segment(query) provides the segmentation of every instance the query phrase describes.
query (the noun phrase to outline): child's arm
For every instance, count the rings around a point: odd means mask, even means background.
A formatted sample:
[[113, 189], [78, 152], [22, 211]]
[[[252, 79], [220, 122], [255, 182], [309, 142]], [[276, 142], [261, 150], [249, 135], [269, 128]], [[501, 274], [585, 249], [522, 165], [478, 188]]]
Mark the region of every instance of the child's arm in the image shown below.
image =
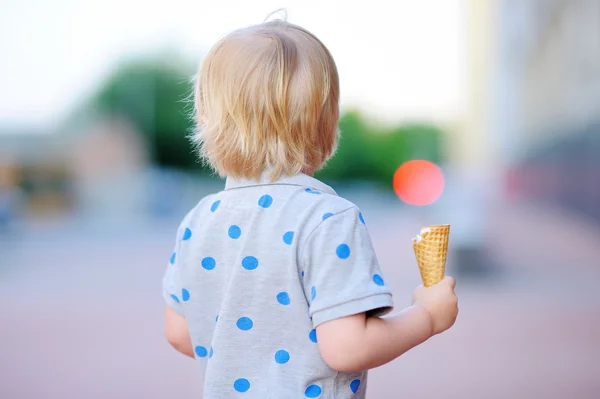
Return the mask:
[[458, 314], [457, 299], [454, 293], [454, 279], [448, 277], [441, 282], [430, 288], [419, 287], [415, 292], [414, 299], [415, 304], [403, 311], [398, 315], [386, 318], [368, 317], [363, 313], [325, 322], [317, 327], [317, 334], [320, 351], [326, 363], [336, 371], [352, 373], [378, 367], [391, 361], [435, 335], [444, 331], [452, 326]]
[[179, 226], [175, 240], [175, 245], [164, 274], [162, 282], [164, 299], [167, 305], [165, 312], [165, 335], [168, 341], [176, 350], [185, 355], [194, 358], [194, 350], [191, 342], [183, 305], [185, 293], [182, 284], [181, 267], [179, 263], [181, 259], [185, 259], [184, 249], [181, 244], [188, 233], [188, 221], [196, 208], [189, 212]]
[[356, 373], [381, 366], [393, 360], [409, 350], [427, 340], [431, 335], [431, 324], [429, 316], [425, 310], [419, 307], [412, 307], [405, 310], [399, 315], [388, 319], [373, 317], [367, 318], [364, 313], [330, 321], [317, 327], [317, 334], [320, 352], [326, 363], [334, 370], [347, 373]]
[[302, 282], [313, 326], [316, 330], [316, 340], [311, 337], [312, 341], [318, 343], [322, 357], [329, 366], [337, 371], [350, 373], [362, 371], [380, 366], [394, 359], [438, 333], [444, 331], [453, 324], [458, 311], [453, 278], [447, 278], [430, 288], [420, 287], [415, 290], [413, 297], [413, 306], [398, 315], [387, 318], [374, 317], [389, 312], [393, 305], [390, 287], [386, 285], [363, 217], [357, 208], [352, 207], [323, 219], [306, 240], [301, 250]]
[[165, 334], [168, 341], [176, 350], [185, 355], [194, 358], [194, 354], [186, 319], [167, 305], [165, 315]]

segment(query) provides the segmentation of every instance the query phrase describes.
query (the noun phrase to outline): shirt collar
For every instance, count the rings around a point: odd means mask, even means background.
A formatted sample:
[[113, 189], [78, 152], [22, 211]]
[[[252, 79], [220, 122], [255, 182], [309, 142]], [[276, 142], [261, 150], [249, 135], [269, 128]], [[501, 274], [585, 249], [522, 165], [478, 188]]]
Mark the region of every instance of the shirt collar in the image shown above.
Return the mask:
[[292, 176], [283, 176], [275, 181], [270, 181], [268, 173], [264, 173], [259, 180], [237, 179], [229, 177], [226, 179], [225, 190], [265, 185], [289, 185], [300, 186], [337, 196], [337, 193], [330, 187], [317, 179], [302, 173]]

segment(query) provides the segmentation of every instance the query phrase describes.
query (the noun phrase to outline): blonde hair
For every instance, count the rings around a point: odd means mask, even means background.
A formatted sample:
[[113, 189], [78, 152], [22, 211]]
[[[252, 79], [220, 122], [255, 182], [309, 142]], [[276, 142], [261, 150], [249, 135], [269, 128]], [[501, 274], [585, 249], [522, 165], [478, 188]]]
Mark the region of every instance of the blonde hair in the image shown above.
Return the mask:
[[270, 171], [273, 181], [282, 175], [290, 176], [301, 172], [312, 173], [322, 167], [335, 151], [338, 135], [339, 103], [339, 81], [337, 69], [331, 54], [321, 41], [305, 29], [282, 20], [263, 23], [232, 32], [217, 43], [206, 57], [197, 78], [195, 100], [197, 128], [193, 138], [199, 147], [200, 156], [221, 176], [251, 179], [257, 179], [266, 171]]

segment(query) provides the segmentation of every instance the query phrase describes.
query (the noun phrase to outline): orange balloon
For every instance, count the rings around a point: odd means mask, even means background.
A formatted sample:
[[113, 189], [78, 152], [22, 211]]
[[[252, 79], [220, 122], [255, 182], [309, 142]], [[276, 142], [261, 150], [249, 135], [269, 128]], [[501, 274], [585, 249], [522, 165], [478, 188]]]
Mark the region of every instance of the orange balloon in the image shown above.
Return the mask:
[[440, 168], [435, 164], [429, 161], [423, 160], [412, 160], [404, 163], [396, 170], [393, 180], [393, 187], [395, 192], [400, 199], [407, 204], [420, 206], [429, 205], [436, 201], [441, 195], [443, 191], [445, 182], [443, 174]]

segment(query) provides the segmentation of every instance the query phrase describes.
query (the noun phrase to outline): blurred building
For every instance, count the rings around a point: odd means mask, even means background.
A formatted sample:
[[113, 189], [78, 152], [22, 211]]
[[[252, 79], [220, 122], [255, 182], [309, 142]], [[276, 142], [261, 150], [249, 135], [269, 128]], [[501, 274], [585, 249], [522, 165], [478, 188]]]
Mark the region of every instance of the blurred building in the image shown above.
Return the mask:
[[499, 85], [504, 86], [505, 100], [502, 105], [506, 110], [503, 116], [511, 116], [513, 128], [502, 133], [510, 135], [515, 147], [536, 147], [597, 122], [600, 118], [600, 2], [593, 0], [500, 0], [497, 6], [498, 23], [497, 40], [499, 44]]
[[478, 168], [492, 169], [504, 167], [524, 158], [538, 148], [549, 146], [563, 138], [575, 135], [600, 121], [600, 2], [595, 0], [466, 0], [468, 61], [467, 112], [455, 129], [457, 133], [450, 144], [451, 158], [459, 170]]
[[450, 130], [452, 134], [448, 143], [448, 164], [446, 168], [446, 188], [443, 196], [431, 209], [436, 211], [431, 222], [442, 220], [453, 225], [453, 248], [458, 265], [486, 265], [485, 236], [490, 229], [494, 202], [516, 197], [578, 212], [600, 222], [600, 0], [465, 0], [467, 63], [466, 112]]
[[507, 165], [516, 166], [510, 176], [511, 189], [516, 194], [580, 212], [600, 221], [600, 144], [600, 2], [596, 0], [499, 0], [496, 5], [497, 25], [495, 37], [498, 44], [496, 96], [495, 102], [496, 122], [496, 136]]
[[532, 3], [537, 6], [527, 10], [531, 23], [531, 40], [530, 49], [523, 66], [522, 97], [523, 113], [522, 128], [525, 145], [534, 146], [549, 139], [572, 134], [588, 125], [600, 121], [600, 3], [596, 0], [572, 0], [570, 1], [539, 1]]
[[21, 211], [30, 214], [36, 215], [62, 213], [72, 206], [72, 193], [69, 186], [71, 179], [66, 157], [69, 151], [64, 135], [38, 134], [37, 132], [9, 131], [0, 135], [0, 194], [2, 198], [2, 210], [5, 220], [15, 218]]
[[464, 36], [467, 42], [466, 79], [467, 84], [465, 88], [467, 103], [464, 115], [451, 130], [453, 134], [448, 142], [449, 160], [454, 173], [463, 177], [471, 176], [474, 180], [476, 175], [484, 171], [488, 172], [494, 161], [494, 146], [493, 137], [489, 134], [493, 128], [491, 101], [491, 84], [493, 80], [493, 55], [495, 43], [492, 39], [494, 26], [492, 22], [493, 8], [493, 1], [466, 0], [464, 10], [466, 23]]
[[72, 212], [83, 212], [101, 207], [127, 207], [135, 209], [135, 200], [139, 199], [140, 191], [135, 184], [146, 167], [148, 151], [137, 131], [121, 121], [108, 119], [94, 120], [90, 119], [85, 124], [58, 132], [42, 133], [9, 131], [0, 135], [0, 192], [3, 199], [0, 212], [6, 216], [19, 214], [35, 217], [50, 217]]
[[144, 194], [144, 182], [142, 177], [149, 163], [149, 154], [146, 143], [135, 128], [131, 124], [119, 119], [100, 119], [83, 127], [77, 137], [73, 139], [72, 144], [73, 149], [67, 157], [73, 178], [73, 185], [78, 203], [78, 212], [102, 217], [119, 216], [135, 213], [139, 210]]

